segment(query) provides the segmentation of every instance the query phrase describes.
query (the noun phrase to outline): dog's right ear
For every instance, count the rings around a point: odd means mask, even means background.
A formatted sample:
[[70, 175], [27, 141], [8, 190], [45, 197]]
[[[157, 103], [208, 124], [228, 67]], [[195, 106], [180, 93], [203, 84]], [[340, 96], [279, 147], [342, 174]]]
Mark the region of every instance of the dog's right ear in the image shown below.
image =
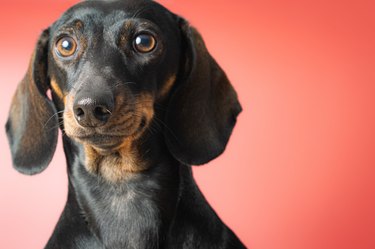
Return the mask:
[[208, 51], [202, 38], [198, 31], [182, 18], [177, 18], [182, 36], [182, 49], [184, 53], [182, 70], [177, 81], [178, 86], [172, 94], [166, 115], [165, 123], [168, 128], [165, 133], [166, 143], [169, 150], [173, 156], [183, 164], [192, 165], [202, 165], [217, 157], [224, 151], [236, 122], [238, 116], [242, 109], [235, 91], [222, 68], [216, 62]]
[[18, 86], [12, 101], [8, 119], [6, 126], [6, 130], [10, 146], [14, 168], [22, 173], [30, 175], [38, 173], [44, 170], [48, 165], [52, 158], [57, 144], [58, 128], [58, 120], [55, 107], [52, 101], [46, 96], [50, 85], [47, 73], [48, 56], [49, 34], [48, 28], [41, 34], [30, 62], [28, 70], [24, 78]]

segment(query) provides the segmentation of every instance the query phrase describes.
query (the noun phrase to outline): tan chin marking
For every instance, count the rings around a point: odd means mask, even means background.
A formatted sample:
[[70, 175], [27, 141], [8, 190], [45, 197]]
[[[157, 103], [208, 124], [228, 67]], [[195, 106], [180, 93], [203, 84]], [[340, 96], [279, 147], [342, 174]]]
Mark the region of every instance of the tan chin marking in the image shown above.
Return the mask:
[[102, 177], [108, 181], [115, 183], [124, 180], [128, 177], [135, 173], [140, 172], [147, 169], [147, 163], [141, 160], [138, 152], [136, 147], [133, 143], [132, 138], [128, 138], [119, 148], [113, 151], [113, 153], [107, 154], [100, 153], [100, 151], [89, 145], [84, 145], [86, 156], [86, 161], [85, 166], [88, 171], [93, 174], [98, 175]]

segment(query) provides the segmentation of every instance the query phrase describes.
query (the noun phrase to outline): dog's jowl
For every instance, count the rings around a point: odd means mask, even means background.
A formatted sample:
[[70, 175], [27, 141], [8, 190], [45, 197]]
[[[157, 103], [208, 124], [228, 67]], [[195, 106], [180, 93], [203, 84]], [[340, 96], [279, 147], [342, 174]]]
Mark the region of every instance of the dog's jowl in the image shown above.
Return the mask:
[[127, 248], [166, 248], [170, 249], [189, 248], [245, 248], [236, 236], [220, 219], [209, 205], [198, 188], [192, 175], [191, 165], [202, 165], [219, 156], [224, 150], [241, 109], [237, 95], [223, 71], [208, 52], [201, 36], [187, 21], [153, 1], [139, 0], [117, 1], [86, 1], [73, 6], [41, 34], [32, 57], [26, 75], [18, 87], [13, 99], [6, 128], [14, 166], [19, 171], [25, 174], [35, 174], [44, 170], [52, 159], [57, 143], [58, 129], [62, 129], [69, 181], [69, 191], [67, 203], [58, 223], [45, 248], [51, 249], [102, 248], [114, 249]]

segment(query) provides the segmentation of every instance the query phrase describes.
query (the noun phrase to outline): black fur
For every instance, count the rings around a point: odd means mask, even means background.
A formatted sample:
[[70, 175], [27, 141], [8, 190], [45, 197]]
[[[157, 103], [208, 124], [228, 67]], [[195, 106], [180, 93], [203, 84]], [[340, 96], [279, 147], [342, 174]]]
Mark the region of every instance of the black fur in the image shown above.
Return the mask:
[[[220, 219], [206, 201], [195, 182], [190, 165], [204, 164], [220, 155], [224, 150], [241, 109], [237, 96], [223, 71], [209, 54], [199, 33], [184, 20], [153, 1], [137, 0], [121, 1], [87, 1], [74, 6], [42, 34], [26, 76], [19, 86], [12, 104], [7, 125], [7, 131], [15, 168], [23, 173], [30, 174], [38, 173], [47, 167], [55, 151], [58, 125], [64, 131], [63, 115], [69, 108], [50, 82], [53, 77], [61, 91], [77, 98], [84, 93], [89, 96], [101, 96], [102, 91], [114, 99], [125, 95], [127, 103], [136, 103], [140, 95], [145, 93], [154, 96], [153, 109], [155, 113], [147, 128], [136, 141], [143, 160], [148, 162], [148, 168], [138, 172], [129, 172], [123, 180], [113, 182], [102, 177], [99, 172], [88, 172], [86, 163], [89, 156], [83, 146], [90, 144], [100, 147], [104, 143], [123, 140], [128, 135], [108, 126], [94, 128], [99, 131], [82, 141], [64, 134], [63, 141], [68, 166], [69, 190], [67, 204], [45, 249], [103, 248], [116, 249], [125, 248], [154, 249], [201, 248], [224, 249], [246, 248], [238, 238]], [[158, 43], [155, 50], [147, 54], [138, 54], [133, 51], [131, 40], [135, 33], [152, 32]], [[67, 33], [79, 41], [79, 51], [71, 59], [57, 58], [55, 52], [56, 41]], [[166, 82], [171, 75], [176, 77], [174, 83], [165, 96], [159, 96]], [[132, 26], [128, 30], [124, 25], [125, 20], [132, 20]], [[46, 92], [51, 87], [53, 102], [47, 98]], [[78, 30], [73, 27], [78, 21], [83, 24]], [[109, 130], [106, 136], [98, 133]], [[111, 113], [110, 121], [118, 113]], [[140, 121], [139, 131], [145, 124]]]
[[45, 30], [41, 35], [30, 63], [29, 69], [23, 80], [18, 86], [16, 94], [14, 95], [9, 118], [6, 125], [6, 130], [12, 154], [13, 165], [20, 172], [31, 175], [41, 172], [47, 167], [51, 160], [55, 151], [57, 140], [58, 131], [56, 110], [55, 106], [47, 97], [48, 84], [47, 67], [47, 50], [49, 35], [49, 31]]

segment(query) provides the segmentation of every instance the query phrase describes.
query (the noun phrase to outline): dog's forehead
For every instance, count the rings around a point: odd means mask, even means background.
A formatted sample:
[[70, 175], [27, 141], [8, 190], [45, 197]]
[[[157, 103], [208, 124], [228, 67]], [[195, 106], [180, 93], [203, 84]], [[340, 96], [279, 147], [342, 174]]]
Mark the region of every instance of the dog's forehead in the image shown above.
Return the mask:
[[100, 24], [108, 26], [127, 18], [143, 18], [157, 23], [161, 21], [163, 23], [163, 19], [169, 11], [160, 5], [152, 1], [142, 0], [125, 0], [120, 1], [85, 1], [75, 5], [69, 9], [53, 24], [53, 28], [57, 29], [68, 24], [72, 24], [78, 20], [83, 22], [85, 24]]

